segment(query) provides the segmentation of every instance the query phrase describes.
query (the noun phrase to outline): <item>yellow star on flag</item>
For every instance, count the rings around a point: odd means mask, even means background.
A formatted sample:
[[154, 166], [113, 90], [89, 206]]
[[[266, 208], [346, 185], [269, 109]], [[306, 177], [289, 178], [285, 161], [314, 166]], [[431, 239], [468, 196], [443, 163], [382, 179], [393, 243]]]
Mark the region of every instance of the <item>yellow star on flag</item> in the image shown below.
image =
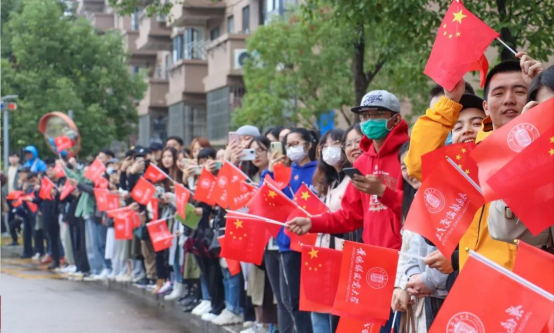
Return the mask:
[[451, 35], [450, 33], [449, 38], [452, 38], [452, 34]]
[[552, 149], [549, 151], [550, 155], [554, 155], [554, 149]]
[[550, 142], [553, 143], [554, 143], [554, 137], [552, 137], [551, 139], [550, 137]]
[[313, 249], [309, 252], [309, 254], [311, 257], [311, 259], [318, 258], [317, 253], [318, 255], [318, 250], [315, 250], [315, 248], [311, 248]]
[[234, 224], [237, 229], [239, 228], [243, 228], [243, 222], [237, 219], [234, 223]]
[[457, 13], [453, 13], [454, 17], [455, 18], [451, 21], [453, 22], [457, 21], [458, 22], [461, 24], [462, 23], [462, 19], [466, 17], [467, 17], [467, 16], [463, 14], [461, 8], [460, 11]]
[[461, 151], [463, 152], [461, 153], [466, 153], [466, 149], [464, 148], [463, 147]]
[[447, 35], [447, 31], [444, 31], [443, 35]]
[[458, 166], [461, 170], [463, 168], [462, 164], [458, 164]]
[[465, 171], [466, 174], [469, 174], [470, 172], [469, 168], [468, 170], [467, 168]]
[[461, 34], [462, 33], [458, 32], [456, 34], [457, 37], [461, 36]]
[[457, 160], [460, 160], [461, 158], [460, 154], [459, 156], [458, 154], [456, 157]]
[[306, 200], [307, 202], [308, 198], [310, 198], [309, 192], [305, 191], [307, 192], [302, 192], [302, 199]]
[[271, 191], [271, 189], [268, 194], [269, 196], [269, 197], [273, 198], [278, 194], [274, 191]]
[[443, 28], [446, 28], [448, 26], [445, 24], [444, 23]]

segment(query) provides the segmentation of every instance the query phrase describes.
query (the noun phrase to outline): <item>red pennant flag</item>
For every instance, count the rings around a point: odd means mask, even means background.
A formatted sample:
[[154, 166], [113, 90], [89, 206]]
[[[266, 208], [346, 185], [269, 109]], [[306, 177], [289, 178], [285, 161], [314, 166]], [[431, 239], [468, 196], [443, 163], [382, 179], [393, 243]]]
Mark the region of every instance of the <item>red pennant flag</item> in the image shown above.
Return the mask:
[[155, 165], [151, 163], [150, 163], [144, 174], [144, 178], [148, 179], [149, 180], [154, 184], [167, 178], [168, 178], [168, 175]]
[[304, 292], [304, 296], [308, 301], [323, 305], [328, 309], [327, 313], [331, 313], [333, 306], [338, 286], [342, 257], [342, 252], [337, 250], [310, 246], [302, 246], [301, 282]]
[[203, 202], [209, 205], [215, 205], [216, 201], [213, 196], [214, 189], [216, 182], [216, 177], [211, 173], [204, 168], [198, 180], [197, 187], [194, 194], [193, 199], [197, 201]]
[[297, 205], [301, 207], [311, 215], [319, 215], [328, 212], [328, 206], [319, 199], [317, 195], [308, 188], [304, 182], [297, 191], [294, 196], [293, 200]]
[[464, 172], [453, 165], [448, 160], [444, 160], [437, 165], [431, 175], [424, 181], [413, 202], [405, 223], [404, 228], [418, 233], [433, 243], [446, 257], [450, 256], [457, 246], [459, 241], [471, 224], [475, 214], [484, 203], [482, 195], [479, 191], [477, 186]]
[[138, 216], [135, 211], [128, 210], [124, 210], [126, 211], [121, 211], [114, 215], [114, 223], [115, 239], [120, 240], [132, 240], [133, 238], [134, 218], [133, 214]]
[[119, 219], [120, 220], [128, 219], [128, 223], [133, 227], [131, 228], [136, 228], [140, 226], [141, 225], [140, 218], [137, 212], [133, 211], [132, 209], [128, 207], [123, 207], [125, 208], [121, 208], [111, 211], [107, 211], [107, 215], [115, 220]]
[[103, 212], [108, 210], [109, 209], [108, 202], [108, 197], [109, 193], [108, 190], [95, 188], [93, 191], [94, 191], [94, 195], [96, 200], [98, 211]]
[[76, 188], [76, 186], [75, 186], [67, 179], [65, 183], [62, 191], [60, 195], [60, 200], [63, 200], [73, 192]]
[[31, 199], [31, 200], [35, 199], [35, 197], [34, 193], [31, 193], [21, 197], [17, 200], [21, 200], [21, 202], [25, 202], [30, 210], [32, 211], [30, 212], [36, 213], [38, 210], [38, 205], [30, 201], [27, 201], [27, 199]]
[[104, 164], [97, 158], [94, 161], [88, 168], [84, 175], [85, 177], [95, 183], [102, 175], [106, 170], [106, 168]]
[[168, 229], [167, 224], [165, 220], [152, 221], [154, 222], [147, 223], [147, 227], [153, 247], [155, 252], [159, 252], [169, 248], [172, 244], [174, 237]]
[[[273, 186], [273, 187], [282, 191], [283, 190], [279, 188], [282, 187], [282, 184], [277, 183], [275, 180], [268, 175], [266, 175], [263, 181], [265, 183], [267, 183]], [[291, 191], [289, 187], [289, 189], [287, 190], [291, 192], [292, 195], [292, 191]], [[284, 186], [283, 189], [287, 187], [288, 186]]]
[[39, 193], [39, 197], [44, 200], [52, 200], [51, 193], [51, 191], [55, 188], [55, 184], [47, 177], [46, 176], [41, 179], [41, 187]]
[[360, 321], [353, 319], [345, 317], [341, 317], [336, 331], [335, 333], [380, 333], [381, 325], [365, 321]]
[[15, 200], [21, 197], [24, 193], [23, 191], [13, 191], [9, 193], [8, 194], [6, 197], [7, 200]]
[[473, 161], [469, 155], [475, 149], [476, 145], [473, 141], [468, 143], [464, 143], [452, 144], [425, 154], [421, 157], [422, 163], [422, 181], [425, 181], [428, 176], [434, 171], [435, 167], [447, 157], [454, 161], [458, 166], [462, 170], [472, 179], [478, 184], [478, 165]]
[[259, 265], [262, 263], [263, 255], [266, 245], [270, 237], [267, 232], [263, 221], [256, 219], [244, 217], [229, 218], [228, 216], [225, 231], [225, 254], [225, 258], [237, 260], [242, 262], [253, 263]]
[[267, 218], [282, 222], [286, 222], [288, 217], [297, 207], [292, 200], [288, 198], [280, 191], [265, 181], [258, 191], [247, 204], [250, 214]]
[[94, 187], [95, 185], [95, 188], [106, 189], [107, 189], [109, 185], [109, 181], [105, 178], [102, 176], [96, 180]]
[[[434, 80], [438, 84], [450, 91], [463, 77], [468, 71], [479, 69], [486, 74], [486, 69], [488, 69], [488, 61], [483, 60], [485, 51], [493, 40], [500, 35], [465, 8], [460, 2], [453, 1], [446, 13], [440, 26], [429, 58], [424, 73]], [[483, 87], [484, 80], [481, 84]]]
[[107, 206], [107, 210], [112, 210], [119, 209], [120, 207], [120, 199], [119, 194], [115, 193], [114, 194], [108, 193], [106, 196]]
[[334, 314], [368, 322], [370, 317], [372, 321], [388, 321], [390, 312], [390, 305], [395, 282], [398, 259], [398, 251], [391, 249], [346, 241], [343, 250], [343, 257], [338, 288], [334, 304]]
[[274, 166], [274, 181], [278, 189], [282, 190], [289, 185], [292, 173], [292, 168], [285, 166], [283, 163], [279, 163]]
[[60, 165], [56, 163], [54, 167], [54, 171], [58, 179], [62, 178], [66, 176], [64, 169]]
[[54, 138], [54, 143], [58, 152], [61, 152], [65, 150], [69, 149], [73, 147], [73, 142], [69, 137], [65, 136], [62, 136]]
[[131, 197], [138, 203], [143, 205], [147, 205], [150, 200], [156, 192], [155, 186], [143, 177], [141, 177], [133, 189], [131, 193]]
[[487, 181], [494, 192], [503, 199], [506, 204], [535, 236], [554, 224], [554, 126], [541, 135]]
[[228, 205], [229, 209], [234, 210], [242, 208], [246, 206], [250, 200], [258, 190], [258, 188], [250, 184], [249, 185], [246, 181], [242, 181], [240, 185], [240, 193], [234, 197], [230, 197], [228, 201]]
[[237, 197], [242, 193], [241, 184], [249, 178], [244, 173], [231, 163], [225, 162], [219, 172], [216, 180], [216, 184], [213, 191], [213, 196], [220, 207], [227, 208], [232, 198]]
[[554, 255], [523, 242], [519, 240], [517, 255], [513, 269], [513, 273], [518, 275], [541, 288], [554, 295]]
[[184, 219], [186, 219], [186, 206], [188, 202], [190, 197], [190, 193], [183, 185], [176, 183], [175, 184], [175, 198], [177, 213], [178, 214]]
[[224, 240], [225, 236], [220, 236], [218, 238], [221, 248], [220, 257], [225, 259], [224, 260], [226, 261], [230, 275], [233, 276], [237, 275], [241, 272], [241, 268], [240, 261], [235, 260], [226, 258], [223, 256], [225, 253], [225, 244]]
[[158, 220], [159, 218], [159, 200], [155, 198], [151, 198], [150, 202], [152, 213], [152, 220]]
[[317, 240], [318, 234], [312, 233], [308, 233], [304, 235], [300, 236], [285, 229], [284, 231], [286, 235], [290, 238], [290, 248], [292, 251], [301, 252], [302, 250], [302, 246], [315, 246]]
[[544, 133], [554, 126], [554, 117], [552, 117], [552, 110], [554, 110], [554, 98], [551, 98], [514, 119], [499, 129], [495, 130], [492, 134], [479, 144], [471, 154], [471, 158], [478, 164], [479, 170], [479, 183], [483, 190], [485, 201], [488, 202], [501, 198], [490, 186], [488, 181], [493, 175]]
[[508, 332], [529, 333], [540, 332], [544, 328], [552, 314], [552, 300], [523, 285], [512, 277], [510, 272], [498, 265], [476, 254], [471, 254], [433, 323], [429, 333], [460, 332]]

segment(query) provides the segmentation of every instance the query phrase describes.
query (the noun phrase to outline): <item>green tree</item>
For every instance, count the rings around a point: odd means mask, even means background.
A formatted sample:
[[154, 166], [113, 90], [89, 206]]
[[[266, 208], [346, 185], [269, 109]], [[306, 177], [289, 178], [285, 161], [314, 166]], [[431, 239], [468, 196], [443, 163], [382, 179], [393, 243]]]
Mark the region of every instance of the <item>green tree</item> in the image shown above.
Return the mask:
[[91, 154], [115, 140], [126, 140], [134, 130], [138, 115], [132, 100], [141, 99], [146, 86], [140, 77], [132, 77], [127, 68], [128, 55], [125, 53], [120, 35], [116, 32], [98, 35], [88, 21], [64, 16], [62, 7], [54, 0], [26, 0], [22, 12], [11, 16], [8, 29], [16, 33], [12, 34], [11, 47], [13, 52], [11, 60], [2, 59], [2, 94], [19, 94], [18, 109], [11, 117], [10, 124], [11, 149], [17, 149], [29, 144], [36, 144], [43, 154], [47, 151], [46, 145], [37, 129], [38, 121], [43, 114], [53, 111], [73, 110], [75, 122], [79, 129], [82, 139], [82, 155]]
[[350, 122], [350, 115], [344, 112], [342, 107], [353, 103], [352, 77], [349, 67], [349, 51], [344, 39], [348, 31], [332, 24], [327, 17], [328, 13], [320, 13], [308, 21], [303, 21], [297, 16], [292, 16], [289, 21], [275, 20], [265, 26], [258, 28], [248, 41], [248, 49], [251, 56], [245, 67], [244, 78], [247, 93], [244, 98], [242, 107], [233, 112], [233, 120], [236, 125], [248, 123], [260, 126], [281, 125], [291, 121], [300, 123], [308, 127], [314, 128], [317, 119], [322, 113], [327, 113], [332, 109], [336, 109], [343, 113], [347, 122]]

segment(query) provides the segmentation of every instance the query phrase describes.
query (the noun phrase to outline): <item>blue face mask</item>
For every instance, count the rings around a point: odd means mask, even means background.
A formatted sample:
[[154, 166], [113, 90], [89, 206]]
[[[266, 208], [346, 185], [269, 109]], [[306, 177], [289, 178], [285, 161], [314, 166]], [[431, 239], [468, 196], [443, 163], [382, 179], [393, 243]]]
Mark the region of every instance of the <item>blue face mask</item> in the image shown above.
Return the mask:
[[388, 119], [369, 119], [366, 121], [360, 123], [361, 129], [364, 134], [371, 140], [379, 140], [385, 137], [390, 131], [387, 127]]

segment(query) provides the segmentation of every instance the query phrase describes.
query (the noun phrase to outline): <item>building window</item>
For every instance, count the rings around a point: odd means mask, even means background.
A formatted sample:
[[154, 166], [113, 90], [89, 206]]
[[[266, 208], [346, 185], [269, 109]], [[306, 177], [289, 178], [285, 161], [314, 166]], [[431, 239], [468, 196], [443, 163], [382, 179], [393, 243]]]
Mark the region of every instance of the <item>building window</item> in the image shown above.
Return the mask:
[[227, 31], [229, 34], [233, 34], [234, 32], [234, 15], [233, 17], [232, 15], [227, 18]]
[[220, 34], [220, 27], [218, 26], [210, 31], [210, 40], [214, 40], [218, 38], [219, 38]]
[[183, 35], [177, 35], [173, 40], [173, 63], [175, 63], [181, 59], [183, 58]]
[[139, 66], [133, 66], [132, 69], [133, 76], [135, 76], [139, 74], [140, 68]]
[[138, 31], [139, 29], [139, 19], [140, 11], [137, 7], [133, 13], [132, 12], [131, 19], [131, 23], [132, 27], [131, 27], [133, 31]]
[[186, 28], [184, 36], [184, 58], [189, 60], [192, 59], [204, 59], [203, 34], [203, 30], [198, 28]]
[[250, 10], [249, 6], [245, 6], [242, 10], [242, 29], [243, 33], [248, 34], [250, 31]]

